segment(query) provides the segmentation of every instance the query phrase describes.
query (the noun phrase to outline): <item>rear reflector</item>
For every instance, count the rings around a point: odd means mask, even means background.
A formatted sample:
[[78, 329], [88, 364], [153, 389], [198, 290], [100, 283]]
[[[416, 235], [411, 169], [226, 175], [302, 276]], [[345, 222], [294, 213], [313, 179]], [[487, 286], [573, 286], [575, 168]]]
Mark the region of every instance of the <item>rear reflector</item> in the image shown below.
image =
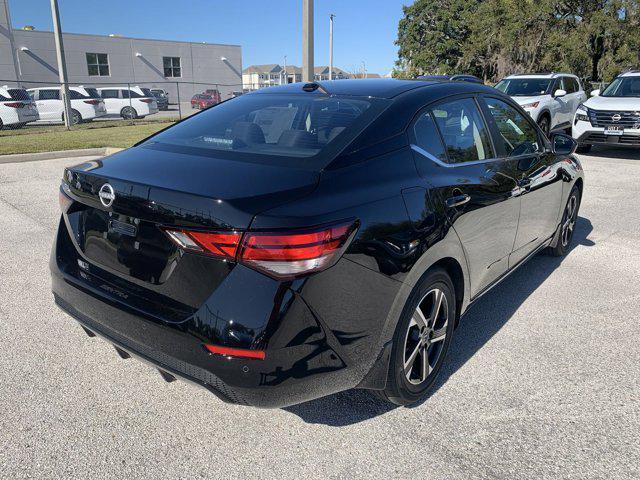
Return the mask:
[[215, 345], [205, 344], [205, 348], [211, 353], [216, 354], [232, 357], [245, 358], [259, 359], [261, 360], [265, 358], [266, 352], [262, 350], [253, 350], [234, 348], [224, 347]]
[[340, 257], [353, 237], [357, 224], [352, 221], [318, 228], [285, 232], [239, 232], [235, 231], [219, 232], [210, 232], [166, 229], [165, 231], [171, 240], [184, 250], [212, 255], [229, 260], [234, 260], [279, 279], [291, 278], [323, 270], [333, 265]]

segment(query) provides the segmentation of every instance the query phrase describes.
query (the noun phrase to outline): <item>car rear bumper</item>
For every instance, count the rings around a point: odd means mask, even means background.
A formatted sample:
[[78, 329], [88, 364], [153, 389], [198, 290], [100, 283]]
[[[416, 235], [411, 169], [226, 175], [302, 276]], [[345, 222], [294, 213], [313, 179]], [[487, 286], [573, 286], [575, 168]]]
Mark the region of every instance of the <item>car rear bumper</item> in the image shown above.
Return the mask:
[[[361, 382], [371, 365], [367, 366], [344, 352], [344, 347], [336, 338], [333, 330], [314, 314], [300, 295], [287, 288], [278, 288], [276, 298], [265, 296], [264, 302], [254, 296], [252, 308], [256, 313], [267, 308], [267, 317], [271, 319], [261, 335], [267, 340], [264, 360], [213, 355], [205, 349], [205, 344], [227, 345], [220, 341], [219, 330], [221, 318], [210, 304], [206, 306], [210, 318], [196, 314], [184, 321], [172, 323], [161, 319], [122, 300], [121, 293], [105, 287], [104, 280], [73, 267], [76, 260], [58, 248], [65, 230], [58, 233], [51, 257], [50, 266], [55, 303], [88, 330], [105, 339], [118, 348], [153, 365], [158, 369], [206, 388], [226, 402], [266, 408], [275, 408], [299, 403], [355, 387]], [[366, 347], [361, 344], [359, 348], [372, 365], [379, 352], [370, 345]]]

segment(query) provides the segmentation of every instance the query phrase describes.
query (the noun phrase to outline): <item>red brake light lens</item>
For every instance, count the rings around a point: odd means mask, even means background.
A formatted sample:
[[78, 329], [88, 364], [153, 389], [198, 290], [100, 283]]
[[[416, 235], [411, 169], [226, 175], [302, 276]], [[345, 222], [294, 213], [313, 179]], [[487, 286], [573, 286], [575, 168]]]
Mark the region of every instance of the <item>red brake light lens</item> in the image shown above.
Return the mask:
[[149, 103], [149, 104], [153, 102], [153, 99], [147, 98], [143, 98], [139, 100], [141, 100], [141, 102], [145, 103]]
[[12, 108], [16, 108], [16, 109], [25, 107], [26, 105], [25, 103], [21, 102], [12, 102], [8, 103], [4, 103], [5, 106]]
[[242, 234], [241, 232], [208, 232], [166, 229], [165, 232], [177, 245], [186, 250], [204, 253], [214, 256], [234, 261]]
[[239, 232], [235, 231], [219, 232], [210, 232], [166, 229], [165, 231], [172, 241], [185, 250], [210, 255], [232, 261], [236, 260], [240, 263], [276, 278], [287, 279], [323, 270], [335, 264], [349, 244], [357, 228], [357, 223], [350, 222], [300, 231], [280, 232]]
[[84, 100], [84, 103], [91, 105], [97, 105], [101, 102], [98, 100]]
[[238, 260], [246, 265], [278, 278], [290, 278], [326, 269], [334, 264], [342, 254], [346, 248], [355, 231], [356, 224], [351, 222], [300, 232], [246, 232], [243, 238]]

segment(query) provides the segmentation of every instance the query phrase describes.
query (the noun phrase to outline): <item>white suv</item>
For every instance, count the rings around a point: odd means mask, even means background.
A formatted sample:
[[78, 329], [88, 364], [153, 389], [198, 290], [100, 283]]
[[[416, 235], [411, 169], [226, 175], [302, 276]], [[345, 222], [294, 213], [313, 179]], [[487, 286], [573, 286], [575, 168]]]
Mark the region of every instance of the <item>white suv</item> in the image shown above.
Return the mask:
[[5, 126], [12, 128], [20, 128], [27, 123], [38, 120], [38, 112], [35, 105], [26, 90], [19, 88], [11, 88], [3, 85], [0, 89], [0, 130]]
[[112, 116], [118, 116], [127, 119], [141, 118], [158, 112], [158, 107], [154, 94], [147, 88], [142, 88], [138, 86], [130, 87], [104, 87], [98, 89], [106, 105], [107, 115]]
[[505, 77], [494, 87], [511, 96], [538, 124], [546, 134], [555, 130], [570, 130], [576, 109], [587, 97], [577, 76], [563, 73], [551, 73], [549, 74], [519, 74]]
[[615, 146], [640, 146], [640, 72], [628, 72], [619, 76], [603, 91], [595, 90], [591, 93], [592, 97], [580, 105], [575, 115], [572, 130], [572, 137], [578, 141], [578, 153], [585, 153], [589, 151], [592, 145], [601, 144]]
[[[106, 112], [105, 106], [96, 88], [80, 86], [75, 87], [69, 87], [70, 102], [72, 111], [71, 116], [71, 124], [76, 124], [104, 116]], [[40, 87], [27, 90], [29, 94], [36, 104], [39, 114], [41, 122], [57, 122], [64, 121], [64, 105], [60, 87]]]

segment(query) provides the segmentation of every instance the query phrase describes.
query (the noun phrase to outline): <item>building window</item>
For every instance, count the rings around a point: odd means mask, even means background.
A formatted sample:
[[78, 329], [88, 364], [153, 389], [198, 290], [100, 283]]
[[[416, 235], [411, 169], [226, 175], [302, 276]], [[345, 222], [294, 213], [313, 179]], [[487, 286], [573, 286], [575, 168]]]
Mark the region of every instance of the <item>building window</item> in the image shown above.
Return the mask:
[[88, 71], [88, 76], [109, 76], [110, 74], [109, 63], [108, 58], [108, 54], [98, 53], [87, 53], [86, 55]]
[[181, 77], [181, 64], [180, 57], [163, 57], [164, 77]]

